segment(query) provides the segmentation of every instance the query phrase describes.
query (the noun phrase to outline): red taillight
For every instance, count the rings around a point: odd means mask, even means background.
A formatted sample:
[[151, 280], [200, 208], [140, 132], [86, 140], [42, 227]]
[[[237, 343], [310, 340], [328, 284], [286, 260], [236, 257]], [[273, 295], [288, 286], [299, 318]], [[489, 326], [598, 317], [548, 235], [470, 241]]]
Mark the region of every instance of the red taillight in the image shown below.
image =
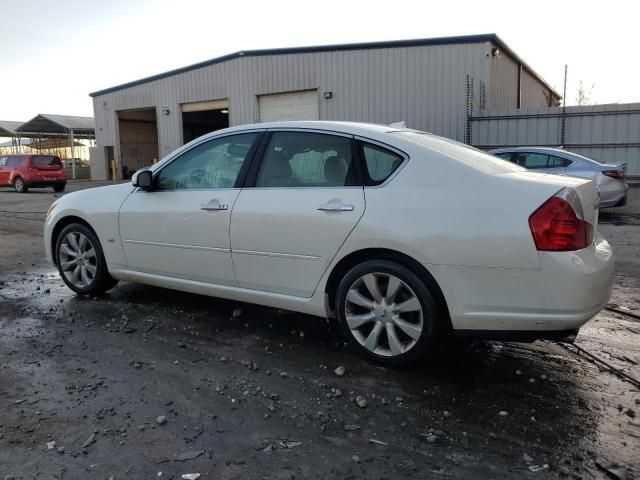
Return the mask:
[[549, 199], [529, 217], [529, 224], [536, 247], [538, 251], [569, 251], [582, 249], [590, 245], [593, 239], [592, 225], [584, 221], [580, 202], [575, 191], [565, 188]]
[[603, 174], [612, 178], [619, 179], [625, 178], [624, 177], [624, 171], [616, 170], [603, 170], [602, 173]]

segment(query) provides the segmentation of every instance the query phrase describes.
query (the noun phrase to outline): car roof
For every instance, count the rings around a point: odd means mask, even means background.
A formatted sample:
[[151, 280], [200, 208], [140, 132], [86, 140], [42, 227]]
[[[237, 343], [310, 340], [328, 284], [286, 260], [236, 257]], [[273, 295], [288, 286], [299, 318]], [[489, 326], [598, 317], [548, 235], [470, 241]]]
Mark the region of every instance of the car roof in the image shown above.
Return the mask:
[[493, 153], [526, 151], [531, 152], [550, 153], [557, 154], [565, 154], [572, 155], [572, 153], [560, 148], [548, 147], [524, 146], [520, 146], [516, 147], [508, 147], [493, 149], [489, 151]]
[[236, 132], [248, 130], [265, 129], [278, 129], [283, 128], [321, 130], [351, 134], [356, 135], [381, 134], [405, 130], [387, 125], [356, 122], [328, 121], [283, 121], [281, 122], [273, 122], [246, 124], [212, 132], [212, 136], [228, 132]]
[[569, 151], [560, 148], [527, 146], [521, 146], [517, 147], [507, 147], [489, 150], [489, 153], [494, 154], [512, 152], [525, 152], [544, 153], [551, 154], [574, 161], [584, 162], [599, 167], [603, 165], [615, 165], [607, 163], [601, 162], [594, 159]]

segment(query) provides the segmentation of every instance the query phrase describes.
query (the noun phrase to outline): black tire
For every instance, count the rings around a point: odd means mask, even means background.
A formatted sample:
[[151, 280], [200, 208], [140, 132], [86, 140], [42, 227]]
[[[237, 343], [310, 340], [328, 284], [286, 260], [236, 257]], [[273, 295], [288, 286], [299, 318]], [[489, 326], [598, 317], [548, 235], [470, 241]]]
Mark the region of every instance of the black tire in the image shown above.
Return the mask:
[[21, 177], [18, 176], [14, 178], [13, 185], [16, 192], [21, 193], [25, 193], [28, 191], [28, 187], [26, 185], [24, 181]]
[[[104, 256], [99, 240], [92, 230], [83, 224], [74, 223], [68, 225], [61, 231], [56, 239], [54, 252], [55, 260], [57, 266], [61, 277], [67, 286], [76, 293], [83, 295], [93, 295], [102, 293], [112, 288], [117, 284], [117, 280], [110, 276], [106, 264]], [[69, 259], [64, 252], [60, 252], [70, 233], [77, 237], [79, 234], [84, 236], [90, 243], [94, 251], [95, 257], [91, 256], [91, 268], [95, 270], [92, 280], [85, 285], [74, 284], [63, 270], [63, 257]], [[83, 263], [89, 261], [83, 258]]]
[[53, 187], [54, 192], [55, 192], [59, 193], [64, 191], [66, 187], [66, 183], [61, 183], [63, 184], [55, 184]]
[[[422, 280], [414, 273], [406, 267], [393, 261], [380, 259], [363, 262], [349, 270], [339, 284], [336, 295], [336, 316], [343, 331], [352, 347], [367, 358], [387, 366], [396, 367], [406, 367], [416, 364], [432, 352], [439, 328], [438, 310], [433, 296]], [[365, 297], [370, 292], [361, 278], [368, 274], [374, 274], [382, 294], [384, 278], [388, 280], [385, 289], [390, 285], [392, 276], [404, 283], [397, 291], [399, 297], [394, 297], [393, 305], [400, 305], [408, 299], [415, 305], [415, 298], [419, 301], [421, 312], [407, 312], [397, 313], [391, 305], [372, 310], [370, 314], [382, 316], [364, 324], [353, 332], [347, 321], [347, 296], [350, 290], [357, 284]], [[387, 348], [383, 344], [375, 351], [387, 351], [386, 355], [377, 353], [364, 346], [361, 342], [367, 336], [367, 329], [371, 326], [370, 334], [376, 323], [384, 323], [381, 335], [387, 339]], [[397, 339], [407, 340], [403, 353], [391, 353], [391, 342], [386, 323], [391, 323]], [[404, 328], [400, 328], [394, 319], [399, 319], [413, 326], [421, 325], [421, 332], [412, 334], [417, 338], [412, 338], [405, 334]], [[349, 301], [350, 315], [364, 314], [355, 311], [360, 307]], [[412, 318], [406, 318], [406, 315], [416, 315]], [[367, 314], [368, 306], [362, 310]], [[368, 302], [374, 297], [369, 295]], [[384, 290], [385, 296], [389, 290]], [[355, 337], [360, 335], [360, 340]]]

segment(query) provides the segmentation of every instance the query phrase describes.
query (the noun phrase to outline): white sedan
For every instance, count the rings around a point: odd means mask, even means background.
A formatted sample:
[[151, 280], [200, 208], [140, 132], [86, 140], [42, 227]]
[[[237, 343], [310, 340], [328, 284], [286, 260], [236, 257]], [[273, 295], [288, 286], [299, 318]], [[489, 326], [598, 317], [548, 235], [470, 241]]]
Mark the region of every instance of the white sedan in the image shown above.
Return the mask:
[[66, 195], [52, 205], [45, 223], [45, 246], [48, 259], [56, 265], [65, 283], [78, 294], [97, 294], [124, 280], [292, 310], [321, 317], [335, 317], [354, 347], [372, 359], [392, 365], [408, 364], [428, 353], [442, 334], [529, 341], [538, 338], [569, 339], [609, 301], [614, 265], [611, 247], [597, 232], [598, 192], [591, 180], [533, 173], [467, 146], [423, 132], [378, 125], [334, 122], [285, 122], [228, 128], [196, 139], [148, 169], [137, 172], [130, 183], [80, 191]]

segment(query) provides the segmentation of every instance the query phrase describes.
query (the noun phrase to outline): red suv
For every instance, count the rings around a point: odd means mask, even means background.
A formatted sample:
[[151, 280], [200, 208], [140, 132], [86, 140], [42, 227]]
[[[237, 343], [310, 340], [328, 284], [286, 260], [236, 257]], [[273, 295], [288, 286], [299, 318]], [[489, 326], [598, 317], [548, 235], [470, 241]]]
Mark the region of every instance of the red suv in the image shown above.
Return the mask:
[[0, 186], [7, 185], [13, 186], [17, 192], [21, 193], [26, 192], [31, 187], [45, 187], [52, 186], [55, 192], [63, 192], [66, 186], [66, 176], [64, 172], [60, 158], [56, 156], [47, 155], [15, 154], [13, 155], [0, 155]]

